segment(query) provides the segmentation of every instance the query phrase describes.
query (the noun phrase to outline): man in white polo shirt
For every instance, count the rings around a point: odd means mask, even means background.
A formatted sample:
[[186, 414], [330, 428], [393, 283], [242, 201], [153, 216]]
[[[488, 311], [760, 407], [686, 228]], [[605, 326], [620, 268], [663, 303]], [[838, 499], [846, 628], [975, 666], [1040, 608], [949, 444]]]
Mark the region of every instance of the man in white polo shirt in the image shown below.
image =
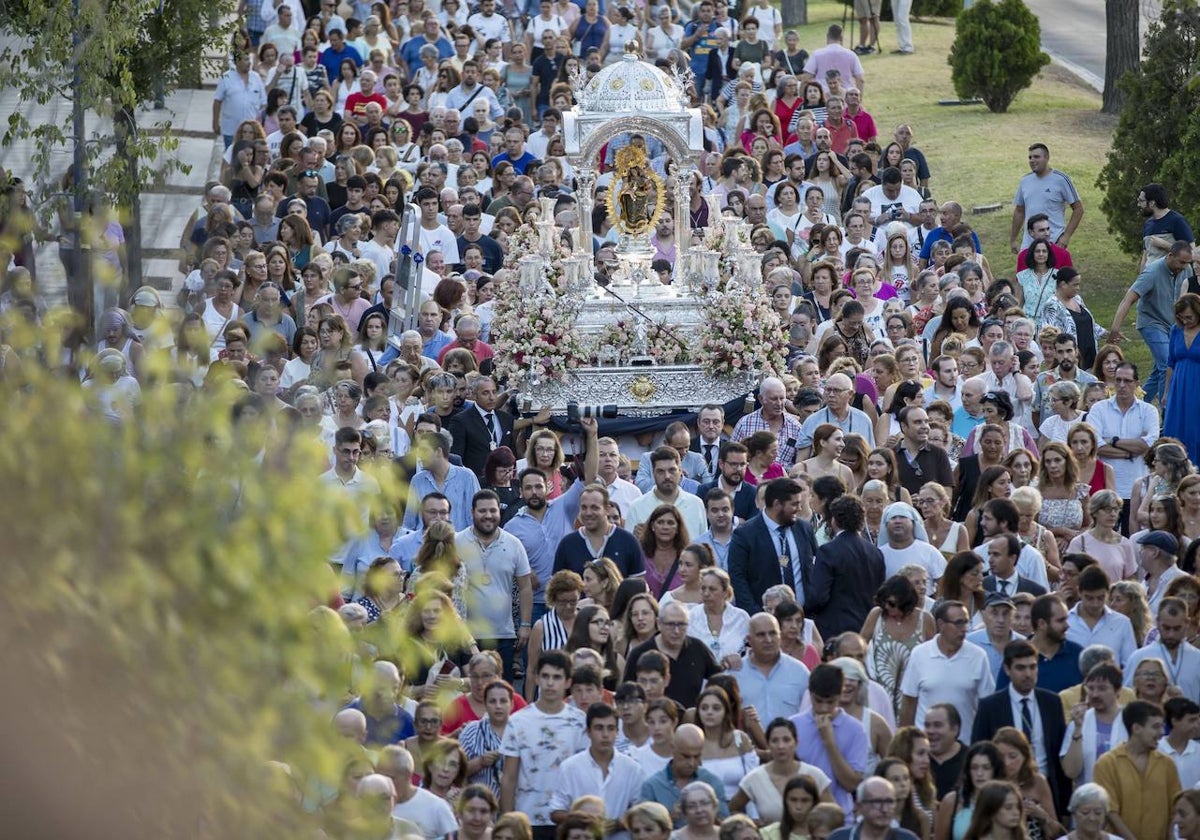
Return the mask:
[[987, 655], [981, 648], [965, 640], [970, 621], [965, 605], [957, 601], [943, 601], [935, 608], [934, 616], [938, 633], [933, 639], [916, 646], [912, 651], [901, 684], [903, 699], [898, 722], [900, 726], [923, 726], [926, 709], [937, 703], [950, 703], [961, 711], [963, 732], [971, 732], [978, 701], [994, 692], [995, 682]]

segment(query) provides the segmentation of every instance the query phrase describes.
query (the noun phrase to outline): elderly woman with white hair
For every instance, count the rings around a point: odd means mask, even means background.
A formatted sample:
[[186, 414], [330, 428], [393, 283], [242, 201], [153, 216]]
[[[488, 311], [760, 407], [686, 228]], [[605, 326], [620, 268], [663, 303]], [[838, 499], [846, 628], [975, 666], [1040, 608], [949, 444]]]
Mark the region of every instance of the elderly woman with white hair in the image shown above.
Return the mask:
[[718, 835], [719, 818], [718, 814], [720, 803], [716, 793], [711, 785], [702, 781], [693, 781], [682, 789], [679, 800], [679, 806], [684, 819], [684, 826], [672, 833], [671, 840], [717, 840]]
[[1073, 426], [1083, 420], [1084, 412], [1080, 410], [1081, 390], [1075, 382], [1067, 381], [1059, 381], [1048, 389], [1047, 403], [1042, 407], [1041, 415], [1044, 419], [1039, 426], [1039, 432], [1041, 436], [1039, 443], [1054, 441], [1066, 444], [1068, 440], [1068, 433]]
[[885, 718], [868, 706], [869, 678], [865, 666], [856, 659], [849, 657], [837, 657], [829, 663], [843, 672], [843, 687], [839, 702], [840, 709], [851, 718], [860, 722], [868, 735], [868, 752], [864, 775], [871, 775], [879, 761], [887, 754], [893, 734]]
[[89, 373], [83, 384], [84, 388], [92, 390], [104, 417], [113, 423], [120, 423], [133, 418], [135, 411], [142, 401], [140, 386], [135, 378], [129, 374], [126, 357], [117, 349], [112, 347], [101, 350], [89, 368]]
[[1075, 829], [1063, 836], [1068, 840], [1119, 840], [1118, 836], [1105, 831], [1111, 803], [1107, 790], [1097, 783], [1086, 783], [1076, 788], [1069, 801], [1068, 810], [1074, 819]]

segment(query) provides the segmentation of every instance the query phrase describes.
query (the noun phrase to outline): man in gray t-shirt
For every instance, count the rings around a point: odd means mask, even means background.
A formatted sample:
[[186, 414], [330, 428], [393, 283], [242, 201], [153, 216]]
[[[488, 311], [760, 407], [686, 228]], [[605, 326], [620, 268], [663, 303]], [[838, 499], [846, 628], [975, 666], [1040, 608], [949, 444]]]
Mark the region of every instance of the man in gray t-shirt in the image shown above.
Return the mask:
[[1185, 275], [1192, 261], [1193, 250], [1190, 243], [1179, 240], [1173, 243], [1166, 256], [1148, 263], [1134, 282], [1117, 309], [1109, 339], [1115, 343], [1123, 339], [1120, 330], [1131, 306], [1137, 305], [1136, 328], [1151, 351], [1155, 367], [1144, 384], [1145, 402], [1153, 402], [1165, 388], [1165, 375], [1169, 359], [1170, 330], [1175, 321], [1174, 305], [1179, 295]]
[[[1014, 255], [1031, 244], [1032, 238], [1024, 223], [1025, 219], [1039, 213], [1047, 214], [1051, 225], [1051, 241], [1065, 249], [1083, 216], [1084, 209], [1082, 201], [1069, 176], [1049, 166], [1050, 153], [1043, 143], [1035, 143], [1028, 148], [1028, 158], [1031, 172], [1023, 177], [1019, 183], [1013, 201], [1014, 206], [1010, 234], [1010, 245]], [[1070, 220], [1065, 219], [1068, 206], [1071, 210]]]
[[[464, 618], [482, 648], [495, 649], [500, 653], [504, 664], [505, 679], [511, 682], [514, 657], [518, 649], [523, 648], [528, 640], [532, 623], [532, 579], [527, 554], [520, 540], [511, 534], [500, 529], [500, 499], [494, 491], [480, 490], [472, 499], [472, 525], [457, 534], [455, 544], [467, 578]], [[514, 580], [518, 588], [520, 627], [514, 628], [512, 604], [512, 591]]]

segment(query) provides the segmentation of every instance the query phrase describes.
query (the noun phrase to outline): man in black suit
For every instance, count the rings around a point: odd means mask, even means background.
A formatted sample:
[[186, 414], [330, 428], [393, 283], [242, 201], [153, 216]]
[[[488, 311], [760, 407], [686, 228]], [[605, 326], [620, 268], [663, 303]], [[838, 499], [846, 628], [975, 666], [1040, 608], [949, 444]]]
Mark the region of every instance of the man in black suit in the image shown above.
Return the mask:
[[1066, 731], [1066, 722], [1061, 699], [1054, 692], [1037, 688], [1039, 653], [1031, 643], [1023, 639], [1010, 642], [1004, 649], [1004, 670], [1010, 681], [1007, 687], [981, 700], [974, 720], [972, 742], [990, 740], [1001, 727], [1014, 727], [1022, 731], [1030, 742], [1040, 771], [1049, 782], [1058, 813], [1066, 813], [1073, 784], [1062, 769], [1059, 754]]
[[482, 376], [475, 379], [471, 386], [471, 396], [475, 408], [459, 412], [451, 417], [447, 426], [453, 437], [452, 452], [462, 458], [463, 464], [482, 479], [485, 463], [490, 452], [502, 446], [513, 448], [513, 418], [511, 414], [497, 409], [499, 393], [495, 382], [491, 377]]
[[792, 588], [799, 603], [804, 606], [816, 548], [815, 535], [807, 522], [797, 519], [802, 491], [801, 485], [792, 479], [781, 478], [770, 481], [765, 492], [765, 508], [734, 531], [730, 543], [728, 567], [737, 606], [752, 615], [762, 611], [762, 595], [769, 587], [783, 583]]
[[874, 603], [874, 596], [886, 577], [885, 562], [879, 549], [861, 535], [866, 513], [856, 496], [843, 496], [829, 503], [828, 513], [835, 536], [817, 550], [805, 611], [813, 619], [823, 638], [831, 638], [845, 631], [859, 632]]
[[1016, 570], [1016, 564], [1022, 549], [1022, 543], [1016, 535], [1011, 533], [1003, 533], [988, 540], [985, 545], [989, 565], [991, 573], [985, 577], [983, 585], [986, 592], [996, 592], [1009, 597], [1019, 592], [1027, 592], [1036, 597], [1047, 593], [1046, 589], [1039, 584], [1018, 574]]
[[696, 493], [698, 497], [704, 500], [711, 489], [720, 489], [732, 497], [735, 516], [746, 522], [756, 515], [756, 487], [744, 481], [748, 460], [748, 451], [744, 445], [738, 442], [725, 442], [720, 447], [716, 466], [718, 473], [718, 479], [698, 486]]
[[724, 431], [725, 421], [725, 410], [720, 404], [710, 403], [701, 407], [697, 415], [697, 427], [699, 434], [692, 438], [690, 449], [701, 454], [705, 464], [705, 482], [712, 482], [718, 477], [718, 461], [721, 445], [730, 439]]

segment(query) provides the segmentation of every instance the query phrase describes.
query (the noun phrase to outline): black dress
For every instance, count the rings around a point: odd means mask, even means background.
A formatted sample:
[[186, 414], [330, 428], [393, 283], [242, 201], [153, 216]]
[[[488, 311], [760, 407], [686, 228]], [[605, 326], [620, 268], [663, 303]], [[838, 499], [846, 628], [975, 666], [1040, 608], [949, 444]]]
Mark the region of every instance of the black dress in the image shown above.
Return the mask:
[[955, 501], [951, 516], [952, 521], [963, 522], [970, 510], [976, 487], [982, 471], [979, 465], [979, 457], [977, 453], [960, 459], [958, 463], [958, 480], [955, 490]]

